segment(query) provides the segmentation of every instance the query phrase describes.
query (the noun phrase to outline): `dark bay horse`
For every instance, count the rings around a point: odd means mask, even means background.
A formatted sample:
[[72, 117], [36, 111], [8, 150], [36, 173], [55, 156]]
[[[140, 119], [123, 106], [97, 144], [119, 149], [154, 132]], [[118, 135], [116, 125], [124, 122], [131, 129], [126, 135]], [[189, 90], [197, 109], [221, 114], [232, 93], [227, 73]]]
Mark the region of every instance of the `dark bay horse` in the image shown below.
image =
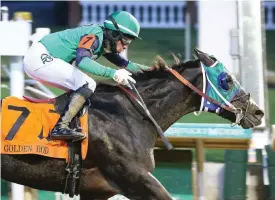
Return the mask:
[[[84, 161], [80, 189], [80, 196], [82, 200], [105, 199], [119, 193], [130, 199], [143, 200], [168, 200], [173, 198], [151, 173], [154, 169], [153, 149], [157, 138], [155, 128], [142, 111], [122, 90], [117, 87], [105, 85], [98, 85], [95, 95], [91, 99], [91, 104], [89, 108], [89, 147], [87, 157]], [[137, 82], [136, 87], [143, 98], [152, 115], [164, 131], [180, 118], [187, 114], [201, 109], [201, 97], [178, 80], [166, 70], [160, 70], [142, 73], [134, 76]], [[56, 191], [64, 191], [66, 160], [55, 159], [34, 155], [1, 155], [2, 178], [9, 181], [43, 190]], [[198, 59], [186, 62], [178, 62], [171, 66], [200, 90], [203, 90], [204, 82], [201, 64], [215, 70], [216, 59], [195, 49]], [[225, 97], [227, 101], [244, 113], [239, 123], [243, 128], [251, 128], [260, 124], [264, 114], [257, 105], [251, 102], [249, 96], [240, 87], [231, 98]], [[231, 90], [237, 82], [230, 74], [226, 73], [224, 77], [216, 77], [217, 83], [220, 79], [220, 90]], [[218, 114], [232, 122], [236, 122], [236, 115], [230, 111], [224, 110]], [[167, 65], [160, 58], [157, 65], [162, 66]]]

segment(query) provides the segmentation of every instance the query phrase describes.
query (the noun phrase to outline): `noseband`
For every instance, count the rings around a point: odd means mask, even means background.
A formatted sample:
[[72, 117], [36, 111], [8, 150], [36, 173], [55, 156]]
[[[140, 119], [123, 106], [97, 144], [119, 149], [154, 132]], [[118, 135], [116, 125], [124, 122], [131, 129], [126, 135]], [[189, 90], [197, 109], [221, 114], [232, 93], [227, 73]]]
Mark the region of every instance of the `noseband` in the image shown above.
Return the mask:
[[[242, 118], [238, 119], [236, 117], [236, 122], [231, 124], [233, 125], [231, 126], [239, 125], [241, 124], [241, 120], [245, 119], [250, 122], [253, 126], [253, 127], [256, 126], [254, 122], [245, 115], [247, 114], [250, 102], [251, 95], [249, 94], [251, 93], [246, 93], [248, 94], [245, 94], [239, 97], [233, 99], [232, 101], [235, 101], [246, 97], [246, 96], [248, 97], [246, 101], [246, 107], [245, 111], [242, 115]], [[241, 108], [236, 108], [239, 109], [241, 113], [243, 112]], [[238, 121], [240, 123], [235, 123]]]

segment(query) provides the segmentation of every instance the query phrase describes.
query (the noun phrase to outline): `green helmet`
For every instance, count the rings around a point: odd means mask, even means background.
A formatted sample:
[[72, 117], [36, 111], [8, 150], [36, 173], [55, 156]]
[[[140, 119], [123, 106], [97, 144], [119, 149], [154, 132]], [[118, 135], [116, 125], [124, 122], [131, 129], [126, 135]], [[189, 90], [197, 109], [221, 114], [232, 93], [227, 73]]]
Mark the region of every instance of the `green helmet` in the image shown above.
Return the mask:
[[[116, 11], [110, 15], [114, 20], [116, 22], [120, 32], [127, 34], [134, 37], [134, 38], [138, 38], [141, 39], [138, 37], [140, 30], [140, 25], [136, 18], [132, 15], [129, 13], [125, 11]], [[108, 29], [117, 31], [117, 29], [110, 18], [110, 17], [104, 21], [104, 27]]]

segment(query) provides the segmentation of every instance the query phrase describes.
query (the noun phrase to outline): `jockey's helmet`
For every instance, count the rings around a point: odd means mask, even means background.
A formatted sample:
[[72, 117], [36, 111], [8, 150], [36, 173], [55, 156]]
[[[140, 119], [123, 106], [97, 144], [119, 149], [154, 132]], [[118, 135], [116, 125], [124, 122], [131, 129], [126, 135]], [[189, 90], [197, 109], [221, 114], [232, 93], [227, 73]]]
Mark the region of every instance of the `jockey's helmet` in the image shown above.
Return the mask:
[[117, 11], [113, 13], [104, 21], [104, 27], [108, 29], [116, 31], [120, 31], [121, 33], [131, 37], [134, 38], [138, 38], [140, 30], [140, 25], [136, 18], [131, 14], [125, 11]]
[[140, 26], [137, 20], [134, 16], [129, 13], [125, 11], [117, 11], [113, 13], [104, 21], [104, 37], [103, 46], [106, 52], [110, 52], [117, 53], [116, 50], [116, 43], [119, 39], [123, 44], [127, 45], [131, 42], [130, 41], [136, 39], [134, 38], [139, 38]]

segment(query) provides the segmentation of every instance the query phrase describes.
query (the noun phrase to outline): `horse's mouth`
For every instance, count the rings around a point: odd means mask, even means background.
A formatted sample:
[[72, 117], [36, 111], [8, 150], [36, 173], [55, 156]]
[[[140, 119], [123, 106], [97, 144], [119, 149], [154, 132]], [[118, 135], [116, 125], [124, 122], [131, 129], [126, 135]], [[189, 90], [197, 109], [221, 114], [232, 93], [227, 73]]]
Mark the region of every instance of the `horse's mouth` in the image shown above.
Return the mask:
[[255, 120], [253, 120], [249, 118], [246, 117], [242, 119], [240, 123], [240, 124], [242, 127], [242, 128], [246, 129], [253, 128], [257, 126], [261, 125], [262, 121], [262, 117], [261, 119], [255, 118], [253, 119]]
[[241, 119], [240, 124], [244, 129], [253, 128], [262, 124], [262, 120], [264, 116], [264, 114], [263, 110], [259, 109], [259, 108], [255, 103], [249, 102], [249, 103], [246, 108], [244, 112], [244, 116], [242, 120]]
[[242, 123], [240, 124], [242, 128], [247, 129], [256, 127], [255, 126], [255, 125], [251, 123], [247, 122], [249, 123], [245, 122], [247, 123]]

